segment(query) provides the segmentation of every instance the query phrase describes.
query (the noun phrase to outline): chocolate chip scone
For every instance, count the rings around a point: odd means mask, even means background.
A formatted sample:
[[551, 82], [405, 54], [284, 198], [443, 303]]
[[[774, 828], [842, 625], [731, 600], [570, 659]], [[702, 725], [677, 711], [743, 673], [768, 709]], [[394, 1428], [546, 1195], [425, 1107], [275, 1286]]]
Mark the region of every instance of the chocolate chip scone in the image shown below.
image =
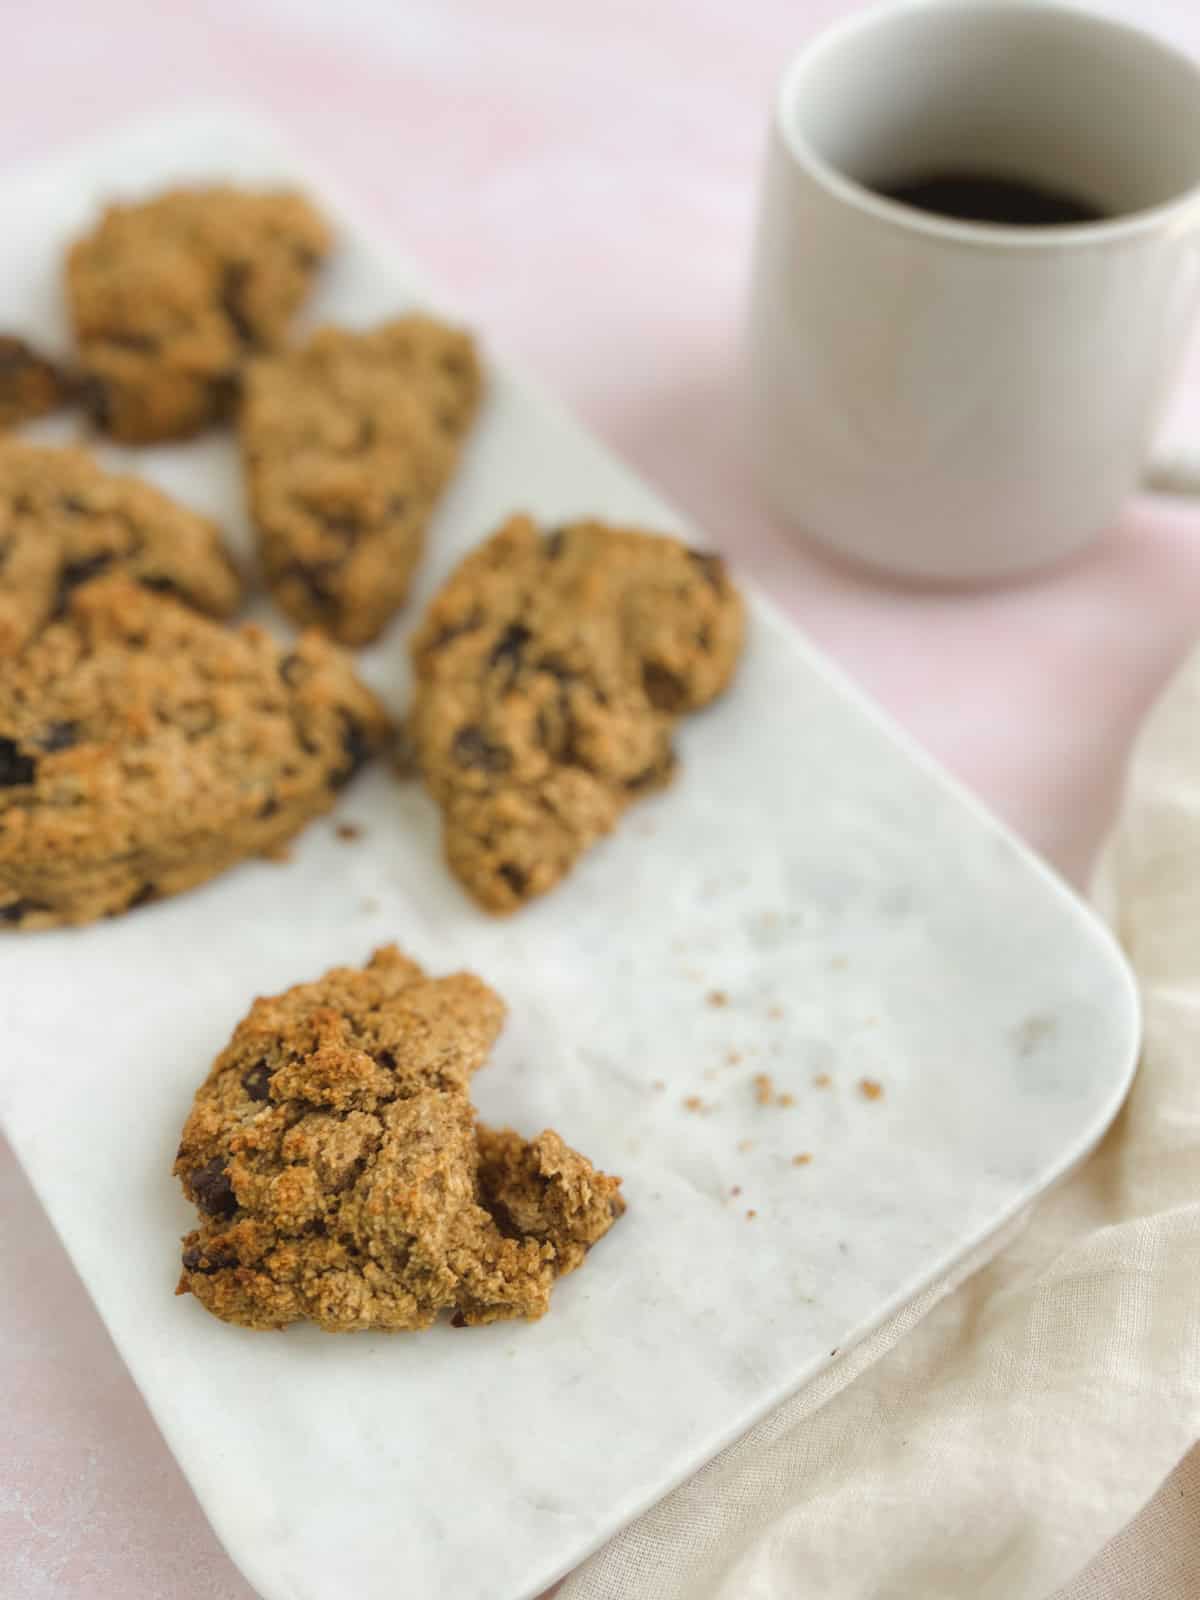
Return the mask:
[[139, 479], [105, 473], [83, 449], [42, 447], [0, 439], [0, 659], [17, 651], [63, 606], [69, 591], [105, 573], [123, 572], [151, 590], [171, 594], [211, 616], [226, 617], [235, 610], [241, 598], [241, 582], [215, 525]]
[[409, 727], [418, 766], [443, 815], [444, 847], [450, 867], [480, 904], [491, 912], [507, 912], [553, 887], [596, 839], [611, 829], [630, 801], [668, 781], [675, 764], [671, 734], [679, 717], [708, 703], [725, 688], [734, 670], [744, 633], [742, 605], [719, 557], [690, 549], [675, 539], [583, 521], [542, 534], [530, 517], [516, 516], [462, 562], [432, 603], [412, 644], [416, 686]]
[[82, 393], [97, 425], [122, 441], [139, 442], [185, 436], [227, 416], [236, 401], [241, 371], [250, 354], [278, 346], [331, 244], [326, 224], [304, 197], [288, 191], [250, 192], [231, 187], [174, 189], [141, 203], [109, 206], [95, 229], [72, 246], [67, 259], [67, 289], [84, 378]]
[[120, 576], [85, 584], [68, 595], [64, 617], [49, 624], [18, 656], [0, 663], [0, 925], [27, 929], [88, 922], [197, 885], [251, 855], [273, 851], [324, 810], [387, 733], [387, 718], [374, 696], [356, 679], [350, 659], [318, 634], [308, 634], [286, 653], [258, 626], [227, 629]]
[[26, 341], [11, 335], [0, 334], [0, 431], [52, 412], [65, 402], [72, 391], [72, 385], [55, 364], [32, 348]]
[[184, 1238], [179, 1293], [191, 1292], [219, 1319], [262, 1330], [309, 1319], [328, 1331], [423, 1329], [447, 1312], [457, 1327], [544, 1314], [555, 1278], [574, 1269], [624, 1209], [618, 1179], [598, 1172], [551, 1130], [531, 1140], [476, 1124], [468, 1080], [484, 1061], [503, 1024], [505, 1005], [485, 983], [467, 972], [433, 980], [391, 945], [376, 951], [364, 969], [338, 968], [276, 996], [258, 999], [214, 1063], [185, 1124], [174, 1169], [202, 1224]]
[[250, 503], [267, 577], [277, 602], [294, 621], [317, 624], [347, 645], [360, 645], [374, 638], [405, 599], [434, 503], [455, 468], [461, 442], [477, 408], [481, 387], [480, 368], [469, 334], [415, 314], [362, 333], [325, 327], [299, 349], [253, 362], [247, 372], [240, 424]]

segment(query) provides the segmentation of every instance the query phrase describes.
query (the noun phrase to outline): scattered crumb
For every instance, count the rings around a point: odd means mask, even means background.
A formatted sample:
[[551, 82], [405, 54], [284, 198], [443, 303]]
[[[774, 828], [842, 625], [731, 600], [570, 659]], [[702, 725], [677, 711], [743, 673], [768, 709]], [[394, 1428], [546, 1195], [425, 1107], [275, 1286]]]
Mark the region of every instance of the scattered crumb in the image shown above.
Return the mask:
[[349, 821], [344, 821], [336, 824], [335, 831], [337, 838], [347, 842], [352, 842], [361, 838], [364, 831], [360, 824]]
[[742, 1189], [740, 1185], [733, 1185], [730, 1191], [731, 1196], [735, 1197], [741, 1195]]
[[653, 1081], [651, 1086], [653, 1090], [659, 1092], [664, 1091], [666, 1086], [664, 1080], [658, 1079]]
[[884, 1090], [880, 1083], [872, 1079], [864, 1078], [859, 1081], [858, 1088], [863, 1097], [869, 1100], [877, 1100], [883, 1096]]
[[725, 991], [715, 989], [709, 991], [707, 997], [707, 1002], [711, 1007], [718, 1008], [722, 1008], [728, 1005], [728, 996]]
[[371, 913], [380, 910], [380, 903], [375, 897], [367, 897], [361, 903], [361, 908], [364, 912]]
[[711, 1067], [704, 1070], [703, 1076], [706, 1081], [712, 1081], [717, 1077], [719, 1069], [715, 1067]]
[[792, 1158], [792, 1165], [798, 1167], [804, 1166], [810, 1164], [812, 1160], [812, 1156], [810, 1152], [797, 1153]]
[[743, 1058], [741, 1052], [735, 1049], [728, 1050], [725, 1060], [728, 1065], [735, 1065], [740, 1064]]
[[777, 1092], [772, 1079], [768, 1073], [758, 1073], [752, 1080], [756, 1102], [761, 1106], [768, 1106], [772, 1105], [784, 1108], [795, 1106], [795, 1096], [789, 1092]]
[[845, 970], [848, 965], [848, 959], [844, 956], [836, 956], [830, 960], [830, 966], [832, 970]]
[[706, 1114], [714, 1108], [705, 1102], [700, 1096], [694, 1095], [685, 1098], [682, 1102], [684, 1109], [695, 1113]]
[[815, 1087], [824, 1089], [830, 1087], [832, 1080], [830, 1075], [824, 1071], [815, 1075], [813, 1081]]
[[752, 1208], [746, 1211], [746, 1217], [749, 1221], [757, 1217], [757, 1211]]
[[755, 1141], [751, 1139], [744, 1139], [739, 1142], [737, 1149], [742, 1152], [747, 1152], [753, 1149]]
[[783, 1008], [777, 1005], [773, 1005], [768, 1008], [767, 1015], [771, 1020], [781, 1020], [785, 1014]]

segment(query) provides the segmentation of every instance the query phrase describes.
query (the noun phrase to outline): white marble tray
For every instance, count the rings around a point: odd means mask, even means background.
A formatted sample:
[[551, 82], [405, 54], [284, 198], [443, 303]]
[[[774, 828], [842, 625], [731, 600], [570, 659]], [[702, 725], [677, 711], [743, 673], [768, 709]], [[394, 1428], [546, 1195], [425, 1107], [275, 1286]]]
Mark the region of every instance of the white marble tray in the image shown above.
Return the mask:
[[[0, 946], [4, 1127], [145, 1397], [229, 1552], [267, 1600], [514, 1600], [537, 1593], [1031, 1200], [1090, 1147], [1115, 1113], [1132, 1073], [1139, 1021], [1132, 982], [1105, 930], [1036, 860], [921, 756], [758, 599], [736, 690], [682, 733], [683, 775], [670, 792], [640, 806], [555, 894], [509, 921], [492, 921], [468, 904], [439, 863], [435, 813], [421, 792], [377, 770], [348, 791], [339, 813], [367, 830], [353, 845], [316, 823], [286, 865], [251, 864], [190, 895], [89, 930], [8, 937]], [[511, 1023], [476, 1092], [485, 1115], [533, 1131], [549, 1124], [625, 1181], [630, 1211], [537, 1325], [336, 1339], [302, 1328], [271, 1336], [227, 1328], [172, 1291], [189, 1212], [168, 1169], [193, 1088], [251, 999], [395, 940], [439, 972], [467, 963], [497, 985], [511, 1003]], [[103, 197], [206, 175], [258, 181], [296, 173], [271, 133], [230, 113], [210, 112], [128, 131], [1, 184], [0, 321], [62, 342], [57, 253]], [[588, 512], [672, 528], [680, 519], [537, 390], [500, 369], [466, 467], [437, 520], [420, 599], [463, 551], [518, 505], [553, 518]], [[415, 275], [341, 215], [342, 246], [315, 313], [365, 323], [411, 302]], [[216, 439], [137, 455], [138, 467], [246, 535], [232, 447]], [[362, 658], [370, 677], [400, 707], [407, 688], [403, 626]], [[750, 1078], [765, 1070], [793, 1106], [758, 1106]], [[736, 558], [737, 529], [711, 530]]]

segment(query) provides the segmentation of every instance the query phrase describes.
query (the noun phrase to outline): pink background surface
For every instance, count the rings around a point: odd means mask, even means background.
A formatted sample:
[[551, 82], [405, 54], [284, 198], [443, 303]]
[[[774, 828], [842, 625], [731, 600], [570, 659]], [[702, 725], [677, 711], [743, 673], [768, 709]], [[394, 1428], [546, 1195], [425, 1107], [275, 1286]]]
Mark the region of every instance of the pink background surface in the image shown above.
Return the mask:
[[[1103, 829], [1138, 718], [1200, 630], [1200, 507], [1150, 499], [1137, 504], [1085, 560], [1038, 582], [982, 594], [951, 595], [866, 581], [799, 545], [760, 511], [745, 463], [738, 391], [739, 333], [759, 158], [772, 85], [787, 56], [821, 23], [858, 8], [829, 0], [609, 0], [596, 8], [554, 0], [243, 0], [242, 5], [116, 0], [7, 1], [0, 9], [5, 45], [0, 167], [32, 158], [142, 111], [218, 94], [256, 104], [320, 159], [498, 344], [540, 372], [596, 431], [679, 504], [921, 741], [1065, 872], [1081, 877]], [[7, 1148], [0, 1142], [0, 1583], [5, 1600], [95, 1600], [109, 1596], [244, 1600], [252, 1594], [216, 1543]], [[1114, 0], [1103, 9], [1133, 17], [1200, 53], [1200, 13], [1193, 0]], [[1191, 358], [1169, 429], [1200, 442], [1200, 359]]]

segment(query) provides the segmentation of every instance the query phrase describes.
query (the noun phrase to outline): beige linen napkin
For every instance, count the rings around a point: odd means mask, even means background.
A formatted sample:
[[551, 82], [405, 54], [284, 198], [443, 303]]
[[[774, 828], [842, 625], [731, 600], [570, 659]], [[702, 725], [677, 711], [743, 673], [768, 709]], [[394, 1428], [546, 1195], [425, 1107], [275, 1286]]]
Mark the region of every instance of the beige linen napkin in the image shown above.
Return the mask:
[[[1121, 816], [1102, 873], [1103, 898], [1140, 978], [1147, 1027], [1143, 1063], [1125, 1108], [1098, 1151], [985, 1256], [925, 1295], [606, 1546], [563, 1584], [557, 1600], [1045, 1600], [1074, 1578], [1153, 1496], [1200, 1435], [1200, 653], [1193, 656], [1150, 718], [1135, 752]], [[1200, 1577], [1178, 1558], [1160, 1583], [1118, 1539], [1111, 1556], [1126, 1565], [1127, 1586], [1114, 1590], [1112, 1561], [1071, 1583], [1070, 1600], [1184, 1600], [1200, 1596]], [[1143, 1526], [1171, 1512], [1162, 1496]]]

